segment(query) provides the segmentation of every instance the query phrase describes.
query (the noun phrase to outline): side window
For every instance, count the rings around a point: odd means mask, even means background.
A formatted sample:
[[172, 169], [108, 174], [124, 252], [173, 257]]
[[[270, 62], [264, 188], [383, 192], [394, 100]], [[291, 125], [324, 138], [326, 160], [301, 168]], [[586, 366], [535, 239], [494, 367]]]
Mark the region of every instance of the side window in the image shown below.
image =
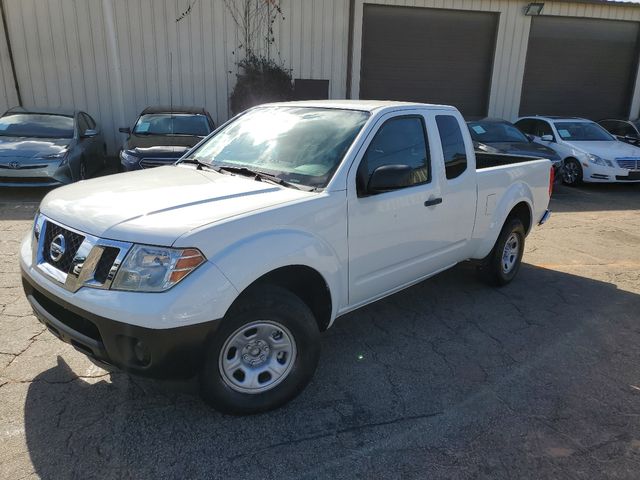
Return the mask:
[[515, 123], [515, 126], [519, 129], [525, 134], [534, 135], [534, 121], [529, 119], [523, 119]]
[[89, 129], [89, 125], [86, 121], [85, 117], [81, 112], [78, 116], [78, 131], [80, 136], [82, 136], [87, 129]]
[[436, 121], [443, 150], [446, 176], [447, 179], [453, 179], [459, 176], [466, 170], [467, 166], [466, 148], [464, 142], [463, 136], [457, 118], [450, 115], [436, 115]]
[[381, 126], [369, 146], [363, 158], [358, 171], [358, 191], [363, 192], [373, 172], [381, 166], [390, 165], [408, 165], [413, 169], [410, 186], [426, 183], [430, 181], [429, 159], [426, 135], [423, 118], [415, 116], [390, 119]]
[[82, 117], [83, 115], [84, 117], [89, 129], [95, 129], [96, 127], [96, 123], [91, 116], [85, 113], [81, 113]]
[[618, 135], [624, 136], [637, 137], [638, 135], [634, 127], [630, 124], [626, 122], [620, 122], [621, 128], [620, 127], [620, 132]]
[[555, 137], [552, 130], [551, 126], [546, 121], [538, 120], [536, 123], [536, 129], [535, 127], [536, 133], [534, 134], [538, 137], [542, 137], [544, 135], [550, 135]]

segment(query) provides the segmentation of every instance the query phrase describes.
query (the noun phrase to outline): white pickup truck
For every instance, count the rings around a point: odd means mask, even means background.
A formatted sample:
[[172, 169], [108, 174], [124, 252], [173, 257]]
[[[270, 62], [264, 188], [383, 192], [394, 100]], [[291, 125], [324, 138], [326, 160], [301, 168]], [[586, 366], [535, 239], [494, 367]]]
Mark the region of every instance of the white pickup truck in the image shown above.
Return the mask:
[[319, 357], [319, 335], [339, 316], [401, 290], [466, 260], [477, 260], [489, 280], [498, 286], [510, 282], [518, 272], [528, 231], [547, 218], [553, 167], [549, 160], [492, 155], [476, 157], [466, 124], [457, 109], [448, 106], [372, 101], [327, 101], [274, 104], [256, 107], [226, 123], [195, 147], [176, 165], [84, 181], [52, 191], [43, 200], [31, 231], [24, 240], [20, 255], [24, 289], [36, 315], [52, 333], [100, 363], [151, 377], [199, 376], [203, 398], [220, 411], [249, 414], [278, 407], [299, 393], [312, 377]]

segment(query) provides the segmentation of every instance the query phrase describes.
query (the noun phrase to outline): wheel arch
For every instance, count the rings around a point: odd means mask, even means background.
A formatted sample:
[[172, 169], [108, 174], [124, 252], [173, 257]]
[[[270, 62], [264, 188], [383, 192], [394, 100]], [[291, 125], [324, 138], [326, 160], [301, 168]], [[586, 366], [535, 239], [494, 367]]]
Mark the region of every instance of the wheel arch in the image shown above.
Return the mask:
[[323, 275], [315, 269], [306, 265], [298, 264], [279, 267], [262, 275], [243, 289], [233, 303], [241, 302], [245, 296], [265, 285], [276, 285], [286, 289], [296, 295], [307, 305], [314, 315], [320, 331], [324, 331], [328, 329], [332, 321], [333, 301], [329, 285]]

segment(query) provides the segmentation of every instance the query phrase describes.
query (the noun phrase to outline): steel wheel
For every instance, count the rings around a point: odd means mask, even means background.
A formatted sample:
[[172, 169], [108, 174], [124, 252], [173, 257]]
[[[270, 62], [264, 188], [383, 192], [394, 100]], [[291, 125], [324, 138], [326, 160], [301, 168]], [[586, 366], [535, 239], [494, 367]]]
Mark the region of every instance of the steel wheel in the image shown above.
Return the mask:
[[503, 273], [507, 274], [511, 272], [517, 263], [519, 257], [520, 247], [520, 240], [518, 235], [514, 231], [508, 238], [503, 249], [502, 260], [502, 269]]
[[244, 325], [228, 337], [219, 355], [219, 368], [221, 376], [226, 385], [237, 392], [255, 394], [267, 391], [278, 385], [288, 376], [295, 361], [297, 353], [294, 337], [287, 328], [277, 322], [269, 321], [257, 321]]

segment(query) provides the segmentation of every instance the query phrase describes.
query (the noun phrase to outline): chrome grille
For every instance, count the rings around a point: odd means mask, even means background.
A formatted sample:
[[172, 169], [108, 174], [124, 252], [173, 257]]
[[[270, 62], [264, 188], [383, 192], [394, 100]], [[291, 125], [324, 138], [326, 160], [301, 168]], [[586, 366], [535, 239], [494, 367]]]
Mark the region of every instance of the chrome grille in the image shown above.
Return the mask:
[[[34, 263], [41, 272], [62, 285], [65, 289], [75, 292], [83, 286], [102, 289], [109, 289], [120, 265], [131, 247], [131, 243], [102, 239], [77, 231], [54, 222], [40, 214], [37, 220], [40, 226], [40, 235], [33, 237], [33, 253]], [[64, 251], [58, 259], [52, 258], [51, 254], [54, 242], [57, 236], [63, 236]], [[56, 244], [62, 244], [59, 237]]]
[[619, 166], [620, 167], [625, 169], [634, 170], [640, 170], [640, 158], [618, 158], [616, 160]]
[[[69, 273], [74, 259], [81, 245], [84, 240], [84, 236], [64, 228], [54, 223], [46, 221], [44, 227], [43, 260], [64, 273]], [[65, 246], [64, 252], [59, 260], [54, 261], [51, 256], [51, 246], [55, 238], [60, 236], [64, 238]]]

